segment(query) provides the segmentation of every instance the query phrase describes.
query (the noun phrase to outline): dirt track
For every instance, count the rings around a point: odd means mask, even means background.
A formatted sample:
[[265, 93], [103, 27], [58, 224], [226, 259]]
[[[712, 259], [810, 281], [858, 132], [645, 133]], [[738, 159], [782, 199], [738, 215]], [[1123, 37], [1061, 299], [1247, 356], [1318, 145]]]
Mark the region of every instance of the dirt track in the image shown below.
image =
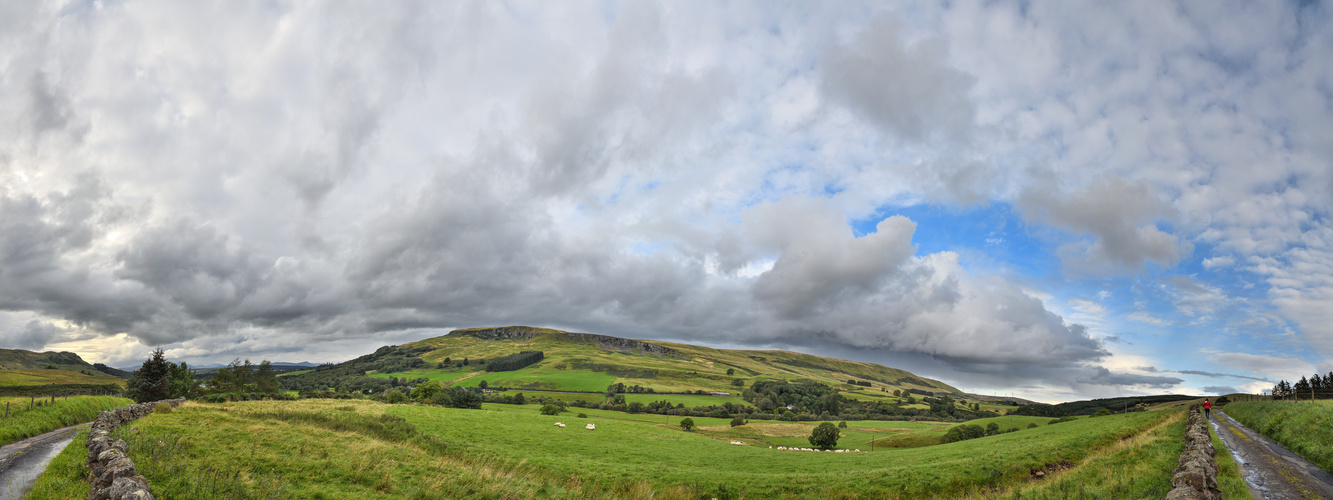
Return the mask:
[[19, 499], [23, 498], [32, 485], [45, 469], [51, 460], [63, 450], [80, 430], [91, 424], [82, 424], [77, 426], [68, 427], [11, 443], [0, 447], [0, 500]]
[[1214, 410], [1212, 421], [1213, 428], [1229, 448], [1237, 462], [1241, 464], [1254, 500], [1309, 500], [1333, 499], [1333, 476], [1277, 443], [1244, 426], [1227, 416], [1221, 410]]

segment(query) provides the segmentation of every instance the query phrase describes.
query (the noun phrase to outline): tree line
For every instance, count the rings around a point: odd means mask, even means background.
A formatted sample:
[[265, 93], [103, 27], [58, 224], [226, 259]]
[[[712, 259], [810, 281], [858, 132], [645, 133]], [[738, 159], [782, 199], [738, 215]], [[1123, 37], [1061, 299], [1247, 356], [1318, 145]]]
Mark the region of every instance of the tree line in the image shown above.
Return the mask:
[[154, 349], [151, 355], [138, 370], [134, 371], [126, 385], [126, 395], [139, 403], [210, 394], [274, 395], [281, 392], [275, 373], [269, 361], [264, 360], [257, 366], [247, 360], [243, 362], [238, 359], [221, 369], [210, 379], [206, 379], [203, 384], [196, 380], [193, 372], [185, 362], [175, 363], [166, 360], [163, 349]]
[[1281, 379], [1273, 388], [1271, 394], [1274, 399], [1306, 400], [1323, 399], [1333, 399], [1333, 370], [1326, 375], [1315, 374], [1309, 378], [1303, 377], [1293, 384]]

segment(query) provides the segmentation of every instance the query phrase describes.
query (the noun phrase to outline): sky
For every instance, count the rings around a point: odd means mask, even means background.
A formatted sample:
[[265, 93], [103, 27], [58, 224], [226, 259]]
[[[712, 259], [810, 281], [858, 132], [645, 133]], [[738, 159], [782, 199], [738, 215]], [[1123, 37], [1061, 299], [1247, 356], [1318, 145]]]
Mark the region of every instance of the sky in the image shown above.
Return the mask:
[[213, 1], [0, 2], [0, 347], [77, 352], [88, 361], [133, 368], [160, 346], [171, 360], [201, 365], [237, 359], [334, 362], [463, 327], [525, 325], [742, 349], [785, 349], [894, 366], [971, 391], [1052, 402], [1139, 394], [1261, 392], [1276, 381], [1333, 371], [1333, 16], [1324, 2], [1129, 1], [937, 2], [313, 2]]

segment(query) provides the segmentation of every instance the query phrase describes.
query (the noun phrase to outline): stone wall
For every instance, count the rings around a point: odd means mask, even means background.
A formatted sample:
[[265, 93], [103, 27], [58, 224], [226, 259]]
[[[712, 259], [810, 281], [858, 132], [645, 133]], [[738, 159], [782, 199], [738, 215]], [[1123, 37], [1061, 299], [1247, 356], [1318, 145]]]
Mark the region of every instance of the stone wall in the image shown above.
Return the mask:
[[175, 408], [186, 400], [180, 399], [130, 405], [101, 412], [92, 425], [87, 438], [87, 467], [90, 472], [88, 480], [90, 484], [89, 500], [152, 500], [147, 480], [136, 472], [135, 466], [127, 455], [127, 445], [124, 440], [111, 438], [111, 434], [123, 424], [150, 414], [159, 403], [166, 403]]
[[1209, 429], [1210, 424], [1204, 416], [1201, 406], [1196, 404], [1190, 406], [1185, 435], [1186, 448], [1179, 458], [1178, 466], [1173, 472], [1171, 482], [1173, 489], [1165, 496], [1167, 500], [1199, 499], [1204, 500], [1220, 500], [1222, 496], [1217, 484], [1217, 469]]

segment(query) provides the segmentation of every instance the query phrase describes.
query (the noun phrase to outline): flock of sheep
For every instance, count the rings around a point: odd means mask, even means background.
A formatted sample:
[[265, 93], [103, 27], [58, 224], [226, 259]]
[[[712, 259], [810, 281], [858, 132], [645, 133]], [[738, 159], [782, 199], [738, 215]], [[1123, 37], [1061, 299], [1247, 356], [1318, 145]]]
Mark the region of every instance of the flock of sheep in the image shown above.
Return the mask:
[[[595, 425], [590, 423], [584, 427], [588, 430], [595, 430]], [[553, 425], [556, 427], [565, 428], [566, 426], [565, 424], [558, 422], [557, 422]]]
[[[862, 451], [858, 449], [850, 450], [841, 449], [833, 450], [822, 450], [806, 448], [779, 446], [776, 449], [780, 451], [796, 451], [817, 452], [821, 451], [825, 452], [844, 453], [858, 453]], [[745, 442], [735, 441], [734, 440], [729, 443], [736, 446], [744, 446]], [[588, 430], [595, 430], [595, 425], [590, 423], [584, 427]], [[567, 425], [557, 421], [554, 425], [556, 427], [565, 428]], [[771, 446], [768, 448], [772, 449], [774, 447]]]
[[849, 453], [858, 453], [862, 451], [858, 449], [850, 450], [841, 449], [831, 450], [827, 449], [823, 450], [808, 448], [779, 446], [775, 449], [782, 451], [794, 451], [817, 452]]

